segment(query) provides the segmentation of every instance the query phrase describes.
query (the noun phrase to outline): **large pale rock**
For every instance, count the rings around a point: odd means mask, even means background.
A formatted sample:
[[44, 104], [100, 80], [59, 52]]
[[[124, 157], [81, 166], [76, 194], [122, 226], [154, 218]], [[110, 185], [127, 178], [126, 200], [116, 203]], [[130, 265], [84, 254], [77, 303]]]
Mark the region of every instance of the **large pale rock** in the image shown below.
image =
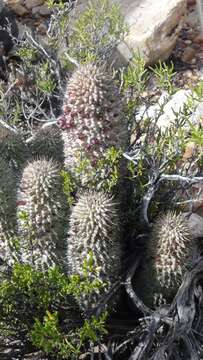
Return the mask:
[[[137, 112], [135, 118], [137, 122], [141, 121], [143, 119], [150, 119], [151, 123], [156, 123], [157, 127], [163, 132], [168, 128], [175, 124], [177, 118], [176, 113], [181, 113], [186, 105], [191, 101], [192, 95], [192, 91], [190, 90], [181, 89], [172, 95], [169, 95], [165, 90], [158, 100], [156, 104], [150, 106], [144, 105], [137, 109]], [[203, 102], [199, 102], [198, 100], [193, 100], [193, 104], [195, 109], [192, 113], [189, 118], [190, 123], [198, 127], [202, 126], [203, 122]], [[189, 130], [190, 128], [188, 123], [186, 121], [184, 128]]]
[[165, 105], [163, 108], [163, 113], [159, 118], [157, 122], [157, 126], [163, 131], [170, 127], [176, 120], [176, 113], [180, 113], [181, 112], [188, 101], [192, 94], [193, 93], [189, 90], [180, 89], [172, 97]]
[[126, 37], [124, 42], [119, 45], [115, 54], [118, 64], [124, 63], [132, 57], [132, 52], [138, 49], [145, 58], [146, 62], [150, 64], [156, 63], [158, 61], [167, 59], [171, 53], [176, 43], [177, 38], [182, 26], [186, 12], [186, 0], [110, 0], [120, 5], [122, 13], [129, 27], [129, 33]]

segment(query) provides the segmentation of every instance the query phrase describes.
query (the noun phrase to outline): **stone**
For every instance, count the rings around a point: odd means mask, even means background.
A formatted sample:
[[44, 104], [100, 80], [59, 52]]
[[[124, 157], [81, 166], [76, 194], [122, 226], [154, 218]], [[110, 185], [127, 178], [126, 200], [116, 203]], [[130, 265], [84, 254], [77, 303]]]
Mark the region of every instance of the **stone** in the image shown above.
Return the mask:
[[196, 213], [192, 213], [189, 217], [188, 222], [189, 228], [194, 239], [195, 238], [203, 238], [203, 218], [197, 214]]
[[37, 9], [37, 13], [40, 15], [45, 16], [49, 16], [51, 13], [51, 8], [50, 10], [46, 4], [43, 5], [35, 8], [32, 10]]
[[136, 121], [138, 122], [142, 120], [143, 119], [151, 119], [153, 122], [156, 119], [160, 112], [160, 107], [161, 107], [167, 102], [169, 98], [169, 94], [167, 92], [163, 92], [159, 99], [157, 100], [157, 104], [147, 107], [146, 105], [142, 105], [138, 110], [136, 116]]
[[[163, 92], [156, 104], [151, 106], [147, 108], [145, 105], [141, 106], [136, 115], [136, 121], [140, 121], [142, 119], [149, 118], [153, 122], [155, 122], [159, 129], [163, 132], [174, 123], [176, 117], [174, 112], [178, 112], [182, 110], [184, 105], [188, 100], [189, 96], [192, 94], [191, 90], [187, 90], [181, 89], [171, 96], [167, 92]], [[162, 106], [163, 110], [160, 116], [160, 110]], [[190, 119], [194, 122], [197, 119]]]
[[29, 12], [24, 6], [20, 4], [16, 4], [16, 5], [12, 7], [12, 9], [16, 14], [20, 16], [24, 16], [28, 14]]
[[[156, 126], [163, 132], [168, 128], [175, 122], [176, 118], [175, 113], [180, 112], [189, 99], [193, 92], [190, 90], [181, 89], [171, 96], [166, 92], [164, 91], [158, 99], [156, 104], [151, 106], [142, 105], [141, 107], [137, 109], [137, 113], [135, 117], [136, 122], [147, 119], [150, 119], [151, 122], [156, 122]], [[199, 126], [203, 125], [203, 102], [195, 101], [194, 105], [196, 106], [195, 110], [190, 116], [189, 120], [192, 125], [200, 127]], [[189, 143], [187, 150], [185, 153], [186, 160], [190, 152], [195, 151], [195, 148], [192, 143]], [[184, 128], [189, 130], [189, 125], [184, 124]], [[162, 106], [162, 111], [160, 115], [160, 109]]]
[[133, 51], [139, 50], [144, 57], [147, 64], [153, 64], [161, 60], [166, 60], [170, 55], [174, 47], [183, 24], [186, 12], [186, 0], [141, 0], [137, 1], [131, 0], [111, 0], [111, 1], [120, 5], [122, 14], [124, 15], [125, 20], [129, 27], [129, 32], [122, 43], [117, 48], [114, 55], [117, 64], [120, 65], [127, 63], [132, 56]]
[[200, 102], [197, 106], [195, 110], [192, 115], [191, 114], [190, 121], [194, 124], [201, 124], [202, 127], [203, 123], [203, 102]]
[[191, 45], [192, 44], [192, 40], [188, 39], [184, 41], [186, 45]]
[[12, 7], [17, 5], [18, 4], [24, 5], [24, 0], [6, 0], [4, 1], [7, 7], [8, 6], [9, 8], [13, 8]]
[[37, 15], [39, 15], [40, 6], [35, 6], [37, 7], [33, 7], [32, 10], [32, 14], [36, 16]]
[[194, 57], [196, 53], [196, 50], [194, 48], [187, 46], [189, 47], [186, 47], [183, 53], [181, 58], [183, 62], [190, 62]]
[[159, 118], [157, 122], [157, 126], [160, 128], [161, 131], [167, 130], [165, 129], [169, 127], [175, 122], [176, 118], [175, 112], [180, 112], [183, 108], [185, 106], [183, 105], [187, 103], [188, 99], [191, 95], [192, 94], [190, 90], [186, 90], [182, 89], [178, 91], [172, 96], [172, 97], [166, 104], [163, 108], [163, 113]]
[[191, 70], [186, 70], [184, 74], [187, 78], [193, 78], [193, 74]]
[[26, 8], [30, 10], [34, 8], [35, 7], [42, 5], [44, 2], [44, 0], [25, 0], [25, 6], [28, 7]]
[[203, 42], [203, 35], [202, 34], [198, 34], [193, 40], [194, 43], [201, 44], [202, 46]]

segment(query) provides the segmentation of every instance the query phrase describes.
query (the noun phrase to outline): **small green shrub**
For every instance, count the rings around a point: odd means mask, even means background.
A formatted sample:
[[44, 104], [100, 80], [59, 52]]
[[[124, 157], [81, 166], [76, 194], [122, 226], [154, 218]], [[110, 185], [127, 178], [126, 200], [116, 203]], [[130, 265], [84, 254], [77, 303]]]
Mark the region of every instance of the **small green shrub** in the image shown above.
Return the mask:
[[34, 350], [41, 350], [47, 354], [54, 354], [58, 358], [63, 359], [76, 358], [84, 349], [85, 344], [92, 341], [96, 343], [102, 335], [107, 333], [105, 324], [107, 317], [107, 312], [103, 312], [99, 317], [92, 316], [88, 319], [83, 319], [73, 298], [86, 291], [91, 293], [97, 286], [101, 286], [100, 281], [97, 285], [96, 280], [92, 283], [90, 282], [87, 270], [93, 269], [92, 260], [87, 260], [84, 264], [84, 277], [76, 276], [69, 277], [65, 275], [57, 268], [52, 268], [45, 273], [32, 269], [30, 265], [15, 264], [10, 274], [5, 274], [4, 279], [0, 285], [0, 326], [1, 336], [5, 338], [11, 337], [17, 341], [20, 340], [29, 347]]
[[94, 0], [88, 2], [88, 6], [80, 16], [74, 25], [72, 32], [69, 39], [69, 44], [70, 55], [81, 63], [86, 63], [100, 59], [106, 59], [110, 57], [111, 53], [115, 46], [122, 38], [127, 31], [127, 27], [121, 14], [118, 5], [112, 4], [107, 0]]
[[57, 313], [51, 313], [47, 311], [42, 322], [36, 319], [33, 329], [31, 333], [31, 338], [34, 345], [38, 348], [43, 350], [47, 354], [54, 353], [52, 354], [57, 354], [63, 359], [77, 359], [81, 353], [81, 349], [87, 341], [97, 342], [101, 336], [107, 334], [105, 326], [105, 322], [107, 317], [107, 313], [103, 313], [103, 315], [98, 318], [93, 316], [90, 320], [85, 320], [83, 326], [75, 331], [71, 331], [68, 335], [60, 331], [60, 327], [58, 318]]
[[174, 70], [174, 65], [171, 61], [170, 65], [168, 65], [164, 62], [159, 61], [159, 64], [154, 66], [154, 68], [151, 68], [151, 69], [155, 76], [157, 81], [158, 87], [162, 90], [166, 90], [171, 96], [175, 91], [176, 90], [175, 87], [173, 85], [172, 80], [174, 76], [176, 73]]

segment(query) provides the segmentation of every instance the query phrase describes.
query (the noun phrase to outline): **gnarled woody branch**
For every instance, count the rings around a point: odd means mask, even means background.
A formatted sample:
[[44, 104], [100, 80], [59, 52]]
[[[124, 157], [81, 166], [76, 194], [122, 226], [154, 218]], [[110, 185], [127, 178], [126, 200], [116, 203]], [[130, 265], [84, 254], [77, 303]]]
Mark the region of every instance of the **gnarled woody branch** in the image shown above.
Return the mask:
[[[128, 275], [125, 286], [127, 291], [134, 303], [147, 317], [149, 326], [145, 330], [145, 334], [136, 346], [129, 360], [143, 360], [150, 356], [150, 359], [157, 360], [163, 359], [163, 355], [168, 354], [168, 359], [177, 358], [175, 359], [180, 359], [177, 346], [177, 341], [182, 341], [183, 345], [183, 351], [186, 355], [187, 359], [198, 360], [198, 341], [199, 327], [202, 323], [202, 309], [202, 305], [201, 294], [198, 294], [197, 289], [198, 282], [203, 279], [203, 257], [197, 257], [194, 262], [193, 269], [185, 274], [183, 281], [171, 305], [169, 306], [159, 307], [156, 311], [152, 311], [143, 305], [143, 304], [134, 292], [131, 281], [134, 274], [134, 269], [137, 266], [132, 267]], [[162, 327], [165, 322], [168, 325], [166, 335], [163, 339], [163, 343], [157, 344], [158, 349], [153, 349], [153, 341], [158, 331]]]

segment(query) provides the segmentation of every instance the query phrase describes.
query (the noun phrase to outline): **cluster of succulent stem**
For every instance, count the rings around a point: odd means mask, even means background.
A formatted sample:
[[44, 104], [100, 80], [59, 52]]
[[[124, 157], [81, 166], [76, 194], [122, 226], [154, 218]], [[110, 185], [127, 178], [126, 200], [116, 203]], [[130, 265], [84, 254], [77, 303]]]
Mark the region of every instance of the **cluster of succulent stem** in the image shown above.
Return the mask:
[[[92, 255], [93, 263], [88, 274], [90, 282], [98, 281], [93, 293], [83, 293], [80, 297], [79, 302], [83, 309], [87, 310], [95, 306], [101, 296], [105, 294], [118, 279], [121, 272], [121, 240], [122, 234], [121, 219], [125, 217], [127, 193], [119, 177], [116, 196], [111, 190], [103, 191], [100, 181], [108, 172], [105, 166], [100, 167], [107, 151], [116, 149], [121, 152], [128, 142], [128, 133], [123, 114], [123, 105], [112, 77], [106, 71], [105, 67], [94, 64], [80, 66], [74, 73], [67, 84], [62, 116], [58, 120], [59, 127], [46, 127], [37, 131], [27, 145], [20, 136], [7, 130], [0, 129], [0, 178], [0, 249], [2, 259], [12, 263], [19, 246], [18, 256], [21, 262], [30, 264], [37, 269], [45, 270], [52, 266], [58, 265], [71, 275], [77, 274], [84, 278], [83, 264]], [[148, 246], [141, 287], [145, 284], [145, 292], [154, 304], [171, 299], [175, 294], [182, 280], [183, 275], [190, 262], [192, 243], [192, 238], [186, 221], [183, 215], [170, 211], [158, 218], [154, 223], [151, 240]], [[92, 188], [86, 179], [93, 168], [99, 174], [97, 183]], [[65, 169], [78, 185], [72, 188], [67, 179], [64, 187]], [[70, 210], [68, 208], [68, 200], [66, 196], [76, 201]], [[119, 167], [122, 177], [126, 173], [121, 160]], [[88, 165], [77, 173], [82, 161], [87, 161]], [[79, 186], [83, 185], [83, 192], [75, 193]], [[78, 184], [77, 174], [81, 180]], [[69, 210], [71, 215], [68, 220]], [[118, 153], [112, 153], [116, 157]]]

